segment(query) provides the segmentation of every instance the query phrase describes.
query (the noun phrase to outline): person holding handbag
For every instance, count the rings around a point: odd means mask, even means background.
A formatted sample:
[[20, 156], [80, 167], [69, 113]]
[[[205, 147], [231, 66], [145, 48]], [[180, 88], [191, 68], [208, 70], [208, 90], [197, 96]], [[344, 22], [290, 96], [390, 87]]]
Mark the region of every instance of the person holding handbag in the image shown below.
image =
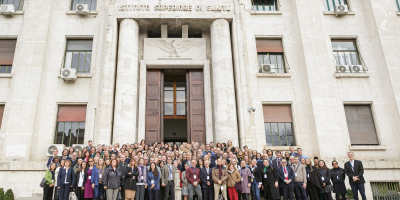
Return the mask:
[[75, 175], [76, 176], [76, 180], [75, 191], [78, 198], [78, 200], [84, 200], [84, 193], [85, 185], [87, 177], [86, 169], [87, 167], [87, 163], [84, 161], [82, 161]]
[[53, 194], [53, 190], [55, 183], [55, 177], [56, 163], [52, 163], [49, 165], [49, 169], [48, 169], [45, 174], [45, 178], [46, 182], [44, 187], [43, 200], [52, 200]]
[[236, 183], [240, 183], [241, 179], [241, 177], [235, 166], [235, 164], [231, 163], [229, 164], [228, 165], [228, 179], [226, 185], [227, 185], [228, 195], [230, 200], [238, 200], [238, 192], [236, 189], [235, 185]]
[[279, 178], [275, 169], [271, 166], [270, 167], [269, 160], [264, 158], [263, 163], [263, 167], [257, 168], [259, 167], [255, 168], [258, 169], [255, 171], [262, 170], [258, 172], [259, 177], [258, 177], [257, 181], [260, 181], [258, 187], [264, 189], [264, 200], [268, 200], [267, 199], [271, 200], [280, 199], [279, 189], [278, 186], [278, 182]]
[[126, 172], [126, 176], [124, 185], [125, 193], [125, 199], [127, 200], [131, 199], [134, 200], [137, 188], [137, 178], [139, 175], [138, 169], [136, 166], [136, 161], [133, 159], [132, 159], [127, 167]]
[[333, 188], [330, 181], [331, 177], [331, 175], [330, 171], [323, 160], [321, 160], [319, 161], [318, 172], [320, 173], [322, 182], [322, 186], [321, 193], [323, 197], [324, 200], [332, 200], [331, 190], [332, 192], [333, 190]]

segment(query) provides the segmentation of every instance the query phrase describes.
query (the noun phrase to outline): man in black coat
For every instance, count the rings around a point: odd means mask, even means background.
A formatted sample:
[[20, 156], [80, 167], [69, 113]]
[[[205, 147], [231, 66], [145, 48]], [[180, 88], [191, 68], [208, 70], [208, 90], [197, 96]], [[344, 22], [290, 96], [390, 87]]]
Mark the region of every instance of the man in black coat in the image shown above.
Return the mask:
[[120, 163], [118, 165], [118, 170], [121, 171], [122, 175], [120, 178], [121, 188], [121, 193], [122, 199], [125, 199], [125, 191], [124, 187], [125, 179], [126, 176], [125, 176], [128, 165], [125, 161], [126, 159], [125, 155], [121, 155], [120, 158]]
[[293, 200], [294, 186], [294, 181], [295, 175], [291, 167], [289, 167], [288, 168], [286, 159], [282, 159], [281, 162], [281, 167], [278, 168], [279, 181], [279, 185], [282, 190], [283, 194], [284, 200], [287, 200], [289, 197], [289, 200]]
[[363, 175], [364, 171], [362, 162], [354, 159], [354, 153], [352, 152], [348, 152], [348, 155], [349, 161], [345, 163], [344, 168], [344, 170], [346, 174], [349, 178], [349, 182], [353, 192], [354, 200], [358, 200], [358, 191], [359, 191], [361, 195], [363, 200], [366, 200], [365, 191], [365, 186], [364, 188], [365, 181]]
[[212, 178], [212, 169], [208, 160], [204, 161], [204, 163], [205, 167], [201, 169], [200, 174], [201, 186], [204, 200], [213, 200], [214, 198], [214, 184]]

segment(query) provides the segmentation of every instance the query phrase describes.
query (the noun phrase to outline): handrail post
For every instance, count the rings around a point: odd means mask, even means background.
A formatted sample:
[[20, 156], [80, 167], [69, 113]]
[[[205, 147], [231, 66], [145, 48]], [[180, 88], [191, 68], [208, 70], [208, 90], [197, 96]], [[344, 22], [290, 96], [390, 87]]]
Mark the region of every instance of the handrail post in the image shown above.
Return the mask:
[[180, 169], [179, 171], [178, 169], [174, 171], [174, 181], [175, 189], [174, 187], [175, 195], [175, 200], [181, 200], [182, 188], [180, 186]]

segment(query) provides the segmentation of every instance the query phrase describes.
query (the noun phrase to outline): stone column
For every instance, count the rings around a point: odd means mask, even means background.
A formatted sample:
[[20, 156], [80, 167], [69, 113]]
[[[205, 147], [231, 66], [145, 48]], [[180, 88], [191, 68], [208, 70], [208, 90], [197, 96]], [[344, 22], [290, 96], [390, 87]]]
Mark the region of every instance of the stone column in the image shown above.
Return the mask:
[[118, 58], [117, 69], [116, 84], [115, 105], [114, 116], [113, 139], [113, 143], [118, 143], [122, 144], [127, 143], [132, 143], [136, 142], [137, 132], [137, 126], [138, 79], [138, 59], [139, 37], [139, 30], [138, 23], [132, 19], [125, 19], [120, 22], [120, 26], [118, 50]]
[[228, 140], [232, 140], [234, 146], [238, 146], [238, 137], [237, 120], [236, 105], [234, 83], [233, 67], [231, 45], [230, 29], [228, 21], [224, 19], [217, 19], [211, 23], [211, 41], [212, 59], [213, 103], [213, 110], [215, 133], [215, 142], [227, 142]]

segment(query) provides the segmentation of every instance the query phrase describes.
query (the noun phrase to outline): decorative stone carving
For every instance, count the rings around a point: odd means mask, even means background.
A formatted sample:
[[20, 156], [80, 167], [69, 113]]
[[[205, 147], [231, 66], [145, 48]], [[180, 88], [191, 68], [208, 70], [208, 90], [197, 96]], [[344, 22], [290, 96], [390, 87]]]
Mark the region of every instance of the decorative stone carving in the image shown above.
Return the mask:
[[144, 44], [144, 48], [145, 52], [144, 55], [144, 59], [148, 59], [169, 60], [173, 59], [174, 60], [195, 60], [202, 59], [202, 60], [206, 59], [206, 43], [205, 39], [201, 38], [192, 39], [184, 38], [146, 38]]

